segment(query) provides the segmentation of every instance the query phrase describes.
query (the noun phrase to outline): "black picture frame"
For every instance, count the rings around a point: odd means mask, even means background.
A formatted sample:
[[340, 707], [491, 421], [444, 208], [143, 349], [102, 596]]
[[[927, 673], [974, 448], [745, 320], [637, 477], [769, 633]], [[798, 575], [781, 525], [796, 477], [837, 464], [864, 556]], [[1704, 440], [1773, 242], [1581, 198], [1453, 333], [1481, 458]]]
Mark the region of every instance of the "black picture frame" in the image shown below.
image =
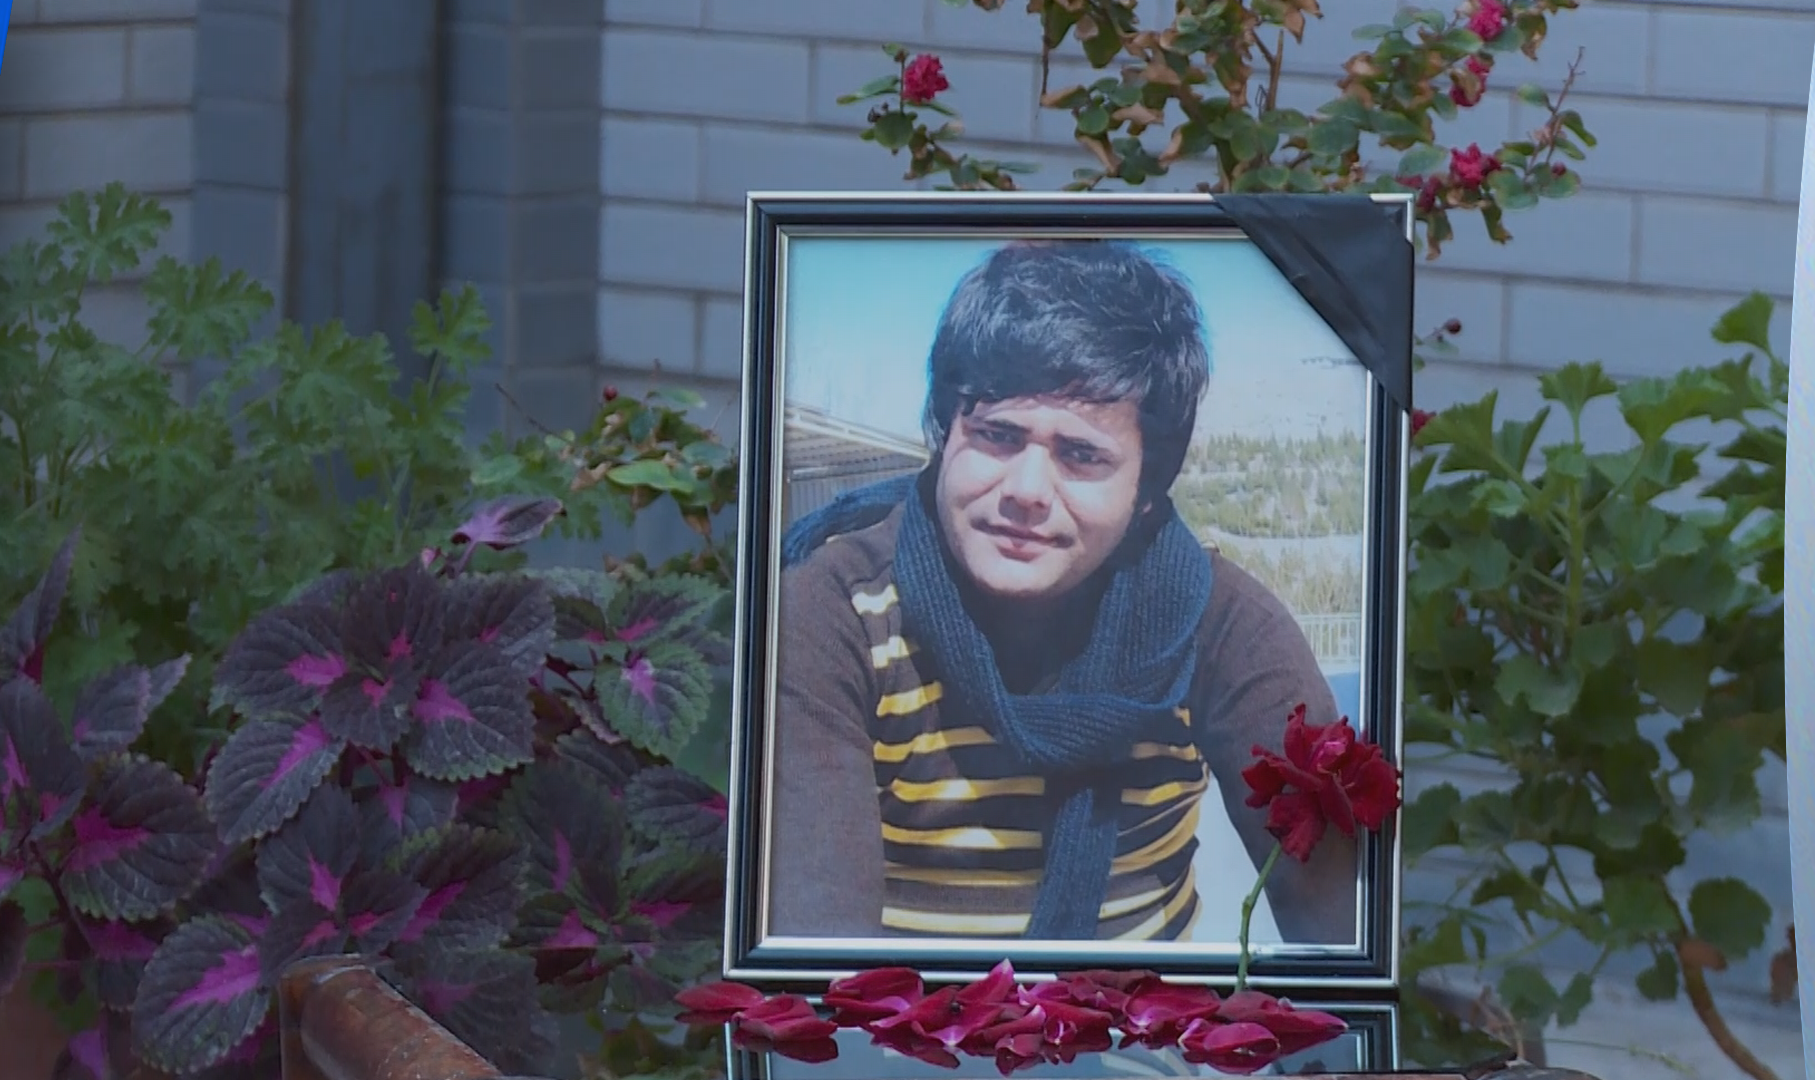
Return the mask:
[[[749, 199], [735, 659], [725, 977], [759, 986], [811, 988], [856, 971], [893, 964], [913, 965], [930, 981], [975, 979], [1004, 957], [1032, 977], [1087, 968], [1143, 968], [1176, 979], [1226, 985], [1234, 979], [1233, 945], [905, 937], [782, 937], [767, 932], [773, 779], [774, 694], [778, 663], [776, 615], [781, 580], [785, 376], [778, 342], [788, 319], [785, 276], [789, 247], [827, 238], [902, 240], [961, 237], [1011, 239], [1081, 237], [1176, 243], [1218, 238], [1245, 240], [1260, 252], [1365, 370], [1365, 397], [1357, 405], [1365, 441], [1365, 550], [1356, 725], [1396, 764], [1401, 755], [1405, 504], [1411, 404], [1412, 207], [1409, 196], [1052, 195], [1024, 193], [907, 193], [891, 194], [752, 193]], [[1303, 997], [1393, 996], [1398, 978], [1400, 852], [1396, 821], [1360, 839], [1356, 933], [1352, 946], [1282, 945], [1256, 951], [1249, 973], [1254, 986]]]

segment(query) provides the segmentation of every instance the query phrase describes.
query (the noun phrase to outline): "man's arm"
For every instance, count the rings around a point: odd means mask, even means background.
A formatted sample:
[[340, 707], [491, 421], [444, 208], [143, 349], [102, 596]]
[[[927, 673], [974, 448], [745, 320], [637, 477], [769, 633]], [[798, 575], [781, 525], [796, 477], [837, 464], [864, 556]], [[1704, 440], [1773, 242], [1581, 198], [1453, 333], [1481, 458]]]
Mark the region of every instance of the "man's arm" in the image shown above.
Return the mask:
[[[1245, 805], [1248, 789], [1239, 772], [1253, 762], [1253, 745], [1282, 753], [1286, 717], [1301, 703], [1307, 707], [1307, 722], [1321, 726], [1337, 720], [1334, 695], [1294, 617], [1264, 585], [1226, 559], [1218, 558], [1211, 607], [1213, 616], [1202, 664], [1208, 665], [1199, 704], [1200, 744], [1221, 792], [1230, 819], [1257, 868], [1272, 851], [1276, 840], [1265, 828], [1266, 812]], [[1269, 878], [1266, 891], [1275, 920], [1285, 941], [1310, 944], [1341, 944], [1355, 941], [1356, 891], [1359, 844], [1332, 831], [1314, 851], [1308, 864], [1283, 856]]]
[[778, 690], [771, 730], [775, 733], [770, 932], [785, 936], [881, 936], [883, 854], [872, 745], [865, 718], [874, 707], [863, 631], [850, 597], [826, 566], [832, 550], [826, 549], [782, 576], [777, 666]]

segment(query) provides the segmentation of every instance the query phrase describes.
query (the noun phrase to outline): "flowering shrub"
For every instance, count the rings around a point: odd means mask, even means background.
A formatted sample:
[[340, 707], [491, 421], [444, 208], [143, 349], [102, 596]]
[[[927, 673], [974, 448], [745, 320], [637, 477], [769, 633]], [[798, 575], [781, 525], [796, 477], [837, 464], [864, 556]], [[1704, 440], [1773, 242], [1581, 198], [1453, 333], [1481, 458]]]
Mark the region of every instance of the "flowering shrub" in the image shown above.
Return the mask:
[[1070, 1063], [1081, 1053], [1111, 1049], [1120, 1031], [1120, 1046], [1177, 1047], [1189, 1061], [1239, 1075], [1258, 1071], [1284, 1056], [1328, 1041], [1347, 1029], [1343, 1021], [1331, 1014], [1296, 1009], [1286, 1002], [1248, 987], [1251, 917], [1280, 853], [1306, 861], [1331, 827], [1352, 840], [1360, 829], [1379, 830], [1400, 806], [1400, 774], [1377, 745], [1359, 740], [1346, 717], [1331, 725], [1308, 725], [1302, 704], [1288, 718], [1282, 754], [1255, 745], [1256, 763], [1243, 772], [1250, 807], [1268, 809], [1267, 828], [1278, 841], [1242, 903], [1238, 965], [1233, 993], [1224, 998], [1208, 987], [1169, 985], [1153, 972], [1084, 971], [1032, 986], [1019, 985], [1007, 960], [977, 983], [928, 990], [918, 972], [905, 968], [879, 968], [831, 983], [823, 999], [829, 1019], [796, 994], [770, 997], [742, 983], [716, 982], [678, 994], [687, 1024], [731, 1026], [734, 1044], [811, 1061], [829, 1060], [838, 1054], [832, 1035], [841, 1028], [862, 1028], [874, 1043], [935, 1065], [957, 1068], [959, 1055], [992, 1056], [1004, 1075], [1041, 1062]]
[[[1547, 114], [1536, 130], [1494, 148], [1444, 146], [1437, 125], [1478, 104], [1497, 68], [1517, 56], [1536, 58], [1554, 14], [1576, 7], [1576, 0], [1466, 0], [1452, 13], [1402, 6], [1391, 23], [1360, 28], [1355, 36], [1372, 44], [1346, 61], [1333, 98], [1309, 112], [1286, 106], [1279, 96], [1283, 57], [1321, 15], [1319, 0], [1182, 0], [1169, 27], [1141, 27], [1134, 5], [1120, 0], [1031, 0], [1027, 9], [1040, 15], [1042, 63], [1070, 40], [1104, 76], [1088, 84], [1051, 87], [1043, 70], [1040, 105], [1073, 115], [1076, 140], [1093, 161], [1065, 183], [1066, 190], [1087, 191], [1111, 182], [1140, 187], [1192, 161], [1210, 164], [1215, 178], [1196, 185], [1207, 192], [1414, 192], [1421, 237], [1433, 259], [1453, 234], [1452, 213], [1478, 213], [1495, 242], [1510, 239], [1505, 214], [1576, 193], [1581, 183], [1567, 162], [1582, 159], [1595, 141], [1566, 99], [1574, 74], [1555, 97], [1536, 86], [1521, 87], [1519, 97]], [[837, 100], [871, 107], [863, 138], [908, 157], [907, 180], [940, 177], [953, 188], [1011, 190], [1031, 166], [980, 158], [951, 148], [964, 129], [956, 114], [936, 97], [950, 87], [940, 58], [885, 45], [896, 70]], [[1005, 0], [970, 0], [985, 11], [1002, 8]]]
[[566, 570], [515, 574], [468, 574], [477, 550], [513, 548], [538, 536], [563, 510], [552, 498], [515, 498], [485, 504], [452, 534], [450, 545], [383, 572], [334, 574], [254, 620], [230, 645], [215, 672], [214, 698], [237, 722], [193, 784], [167, 765], [128, 752], [150, 709], [181, 675], [184, 661], [121, 668], [86, 687], [65, 722], [39, 686], [45, 648], [69, 581], [75, 536], [0, 636], [0, 991], [22, 972], [53, 980], [65, 1001], [99, 1007], [68, 1050], [65, 1076], [103, 1080], [137, 1060], [166, 1073], [267, 1076], [276, 1068], [271, 986], [299, 958], [352, 951], [371, 956], [417, 1005], [507, 1070], [536, 1071], [552, 1044], [547, 1009], [593, 1010], [607, 994], [623, 1010], [663, 1001], [717, 963], [725, 844], [725, 801], [708, 781], [668, 764], [700, 726], [725, 644], [712, 619], [722, 591], [704, 579]]

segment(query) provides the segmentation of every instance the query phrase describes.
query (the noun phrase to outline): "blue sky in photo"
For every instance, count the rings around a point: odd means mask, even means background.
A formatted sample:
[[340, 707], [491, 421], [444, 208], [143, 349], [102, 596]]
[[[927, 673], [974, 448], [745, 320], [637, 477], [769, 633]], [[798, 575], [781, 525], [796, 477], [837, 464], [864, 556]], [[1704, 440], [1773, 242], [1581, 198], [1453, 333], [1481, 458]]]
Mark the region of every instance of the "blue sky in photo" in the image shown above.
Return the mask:
[[[1002, 242], [996, 239], [934, 238], [795, 237], [789, 241], [785, 285], [786, 398], [791, 403], [821, 408], [836, 417], [917, 440], [927, 354], [943, 306], [960, 277]], [[1344, 345], [1255, 246], [1237, 237], [1155, 241], [1147, 244], [1191, 282], [1203, 308], [1213, 371], [1211, 387], [1200, 409], [1200, 433], [1255, 434], [1292, 428], [1358, 432], [1365, 405], [1365, 374]], [[1348, 359], [1340, 365], [1305, 364], [1320, 357]]]

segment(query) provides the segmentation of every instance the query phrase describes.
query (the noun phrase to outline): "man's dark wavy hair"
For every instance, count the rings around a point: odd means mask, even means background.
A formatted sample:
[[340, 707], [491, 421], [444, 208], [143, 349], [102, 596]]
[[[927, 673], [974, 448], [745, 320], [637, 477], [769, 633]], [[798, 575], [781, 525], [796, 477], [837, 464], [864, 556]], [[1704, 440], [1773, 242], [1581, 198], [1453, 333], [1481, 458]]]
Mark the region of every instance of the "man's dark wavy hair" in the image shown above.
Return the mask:
[[1143, 440], [1142, 497], [1150, 500], [1167, 491], [1181, 469], [1210, 370], [1201, 309], [1185, 279], [1156, 255], [1126, 241], [1068, 240], [1014, 242], [1001, 247], [963, 277], [947, 302], [929, 357], [929, 391], [923, 414], [923, 429], [932, 448], [942, 448], [955, 419], [980, 404], [1022, 397], [1052, 395], [1094, 403], [1137, 400]]

